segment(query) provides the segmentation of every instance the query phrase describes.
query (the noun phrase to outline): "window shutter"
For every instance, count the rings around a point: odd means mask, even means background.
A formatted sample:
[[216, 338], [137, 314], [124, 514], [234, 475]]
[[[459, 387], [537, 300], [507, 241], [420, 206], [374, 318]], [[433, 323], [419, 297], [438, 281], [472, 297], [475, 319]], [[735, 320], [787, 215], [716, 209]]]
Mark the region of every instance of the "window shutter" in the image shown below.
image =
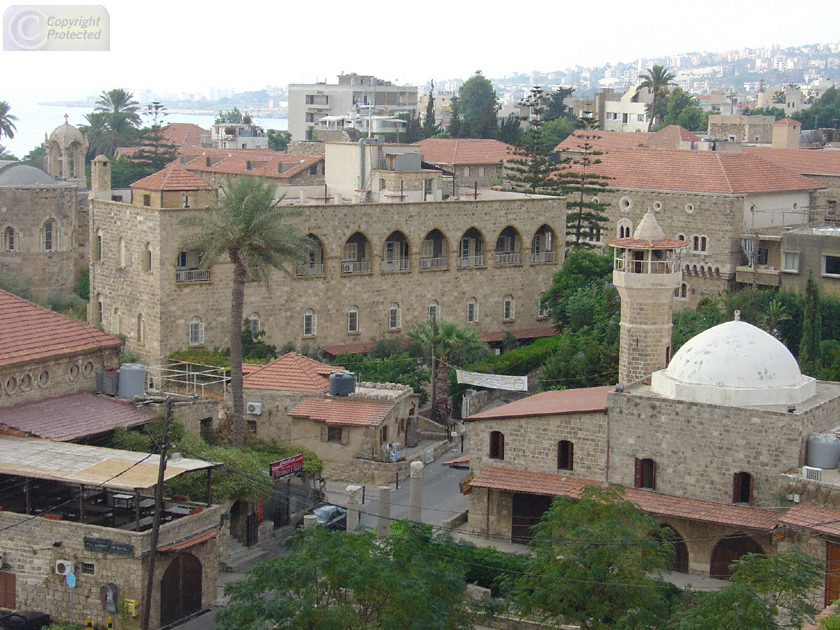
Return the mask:
[[327, 442], [328, 440], [328, 428], [325, 424], [321, 429], [321, 436], [320, 438], [322, 442]]
[[205, 324], [201, 321], [198, 325], [198, 335], [199, 339], [198, 343], [200, 344], [204, 344], [204, 328]]
[[650, 488], [655, 490], [656, 486], [656, 469], [657, 465], [655, 460], [650, 460], [651, 476], [651, 481]]
[[574, 470], [574, 445], [572, 442], [568, 442], [568, 454], [567, 452], [568, 460], [568, 470]]
[[500, 459], [504, 460], [505, 457], [504, 450], [505, 443], [504, 442], [505, 438], [503, 433], [499, 432], [499, 440], [498, 444], [499, 458]]
[[634, 484], [634, 487], [639, 488], [643, 486], [644, 472], [644, 468], [642, 459], [636, 458], [635, 461]]
[[737, 472], [733, 474], [732, 503], [738, 503], [740, 499], [741, 491], [741, 475]]
[[341, 431], [341, 444], [346, 446], [349, 442], [349, 430], [344, 428], [343, 428], [339, 430]]

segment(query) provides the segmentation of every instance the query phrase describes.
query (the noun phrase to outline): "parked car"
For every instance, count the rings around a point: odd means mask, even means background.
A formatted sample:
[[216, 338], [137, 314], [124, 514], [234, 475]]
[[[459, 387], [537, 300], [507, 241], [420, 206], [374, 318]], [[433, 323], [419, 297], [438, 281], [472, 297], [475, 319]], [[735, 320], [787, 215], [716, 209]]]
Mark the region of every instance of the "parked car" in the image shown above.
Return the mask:
[[51, 618], [49, 614], [36, 611], [19, 611], [17, 612], [0, 612], [0, 629], [5, 630], [39, 630], [51, 624]]
[[[317, 525], [324, 527], [330, 530], [346, 530], [347, 526], [347, 509], [342, 507], [333, 505], [322, 505], [309, 509], [306, 514], [315, 516]], [[296, 528], [303, 526], [303, 518], [296, 523]]]

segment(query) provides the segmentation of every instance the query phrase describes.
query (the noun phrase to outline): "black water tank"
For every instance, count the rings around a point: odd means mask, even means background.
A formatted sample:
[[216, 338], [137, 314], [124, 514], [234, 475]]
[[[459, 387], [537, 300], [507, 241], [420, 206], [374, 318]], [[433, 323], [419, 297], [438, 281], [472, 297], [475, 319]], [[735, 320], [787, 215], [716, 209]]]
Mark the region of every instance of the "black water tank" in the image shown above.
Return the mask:
[[348, 371], [342, 372], [331, 372], [329, 379], [329, 394], [332, 396], [347, 396], [355, 392], [355, 374]]

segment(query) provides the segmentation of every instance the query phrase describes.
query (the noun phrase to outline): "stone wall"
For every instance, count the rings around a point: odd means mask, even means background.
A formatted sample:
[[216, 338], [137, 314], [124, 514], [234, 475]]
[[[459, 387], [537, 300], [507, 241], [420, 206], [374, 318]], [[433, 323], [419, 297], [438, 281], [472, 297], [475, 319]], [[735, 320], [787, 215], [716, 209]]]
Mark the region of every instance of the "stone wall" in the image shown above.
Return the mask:
[[393, 483], [397, 477], [402, 480], [410, 475], [410, 466], [413, 461], [419, 461], [425, 463], [429, 456], [436, 459], [451, 449], [452, 445], [448, 440], [442, 440], [436, 444], [405, 459], [397, 462], [381, 462], [358, 458], [354, 458], [350, 463], [343, 463], [325, 461], [323, 477], [328, 480], [367, 485], [379, 485]]
[[610, 458], [609, 481], [631, 487], [634, 483], [635, 458], [649, 458], [655, 461], [656, 471], [655, 489], [666, 494], [729, 503], [733, 500], [733, 475], [738, 472], [749, 472], [753, 481], [753, 507], [778, 506], [780, 489], [779, 474], [804, 463], [805, 441], [812, 431], [824, 432], [835, 426], [840, 407], [840, 385], [819, 382], [817, 396], [806, 404], [798, 405], [796, 413], [788, 413], [783, 409], [729, 407], [665, 399], [645, 390], [608, 394], [610, 433]]

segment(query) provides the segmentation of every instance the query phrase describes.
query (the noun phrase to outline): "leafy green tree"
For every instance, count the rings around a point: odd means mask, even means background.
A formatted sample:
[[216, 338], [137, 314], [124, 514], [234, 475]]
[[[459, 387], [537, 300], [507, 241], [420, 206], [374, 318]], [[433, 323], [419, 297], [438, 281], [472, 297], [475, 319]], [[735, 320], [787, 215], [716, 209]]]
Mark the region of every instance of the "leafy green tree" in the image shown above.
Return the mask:
[[650, 91], [652, 98], [652, 102], [648, 104], [649, 121], [647, 130], [650, 131], [655, 119], [659, 118], [659, 104], [668, 91], [669, 86], [672, 84], [675, 77], [672, 72], [661, 65], [656, 64], [638, 77], [642, 80], [637, 88], [637, 94], [641, 89], [646, 88]]
[[775, 90], [772, 95], [772, 104], [786, 104], [786, 94], [785, 90]]
[[103, 154], [113, 158], [117, 148], [136, 145], [138, 130], [142, 121], [139, 112], [140, 106], [131, 93], [121, 88], [117, 88], [109, 91], [103, 91], [96, 102], [94, 112], [84, 115], [88, 125], [80, 125], [80, 130], [87, 135], [89, 146], [87, 158], [92, 160], [96, 155]]
[[559, 87], [547, 94], [548, 98], [545, 107], [545, 119], [549, 121], [561, 118], [575, 119], [570, 109], [565, 103], [565, 99], [571, 97], [576, 89], [572, 87]]
[[835, 85], [825, 91], [821, 97], [808, 108], [795, 113], [791, 117], [802, 122], [802, 129], [814, 129], [830, 127], [836, 127], [839, 120], [840, 122], [840, 89]]
[[561, 192], [566, 196], [566, 226], [567, 246], [575, 249], [596, 247], [607, 219], [605, 212], [608, 204], [600, 200], [600, 195], [608, 190], [608, 177], [595, 173], [593, 167], [600, 163], [598, 156], [603, 153], [595, 148], [594, 142], [598, 137], [593, 122], [581, 119], [583, 129], [575, 135], [577, 142], [577, 152], [565, 165], [565, 170], [561, 171], [558, 178]]
[[247, 577], [226, 587], [231, 602], [216, 615], [220, 630], [263, 630], [267, 627], [283, 630], [365, 630], [377, 628], [416, 630], [454, 630], [473, 627], [467, 607], [463, 568], [455, 561], [441, 556], [428, 530], [417, 525], [407, 525], [401, 533], [378, 541], [370, 531], [348, 532], [332, 532], [320, 527], [303, 528], [287, 541], [288, 555], [265, 560], [252, 570]]
[[727, 586], [719, 590], [706, 593], [689, 592], [672, 619], [672, 629], [677, 630], [778, 630], [799, 628], [819, 611], [812, 603], [812, 591], [819, 587], [825, 576], [824, 563], [797, 550], [789, 550], [768, 555], [748, 554], [735, 561], [736, 568]]
[[802, 324], [802, 336], [799, 351], [799, 361], [804, 371], [812, 372], [820, 367], [820, 348], [822, 327], [819, 290], [813, 278], [813, 271], [810, 269], [804, 299], [804, 310]]
[[498, 138], [499, 140], [508, 144], [514, 145], [521, 141], [523, 134], [519, 118], [515, 116], [509, 116], [499, 121], [498, 134]]
[[267, 284], [272, 267], [290, 274], [289, 264], [305, 259], [311, 248], [311, 240], [287, 222], [294, 214], [274, 199], [275, 187], [264, 180], [246, 176], [229, 181], [223, 188], [223, 197], [219, 205], [183, 219], [183, 225], [197, 230], [183, 242], [184, 249], [196, 249], [202, 253], [202, 268], [208, 268], [226, 254], [233, 265], [230, 330], [231, 362], [231, 387], [233, 406], [233, 446], [242, 448], [244, 431], [242, 379], [242, 363], [243, 355], [241, 327], [243, 319], [245, 282], [249, 279], [263, 279]]
[[547, 146], [543, 140], [543, 129], [546, 122], [544, 116], [545, 92], [537, 85], [531, 91], [521, 104], [529, 108], [529, 115], [526, 120], [530, 123], [528, 129], [523, 132], [520, 140], [514, 146], [513, 157], [505, 163], [506, 177], [514, 189], [534, 193], [551, 193], [559, 187], [558, 174], [563, 167], [553, 157], [553, 146]]
[[594, 251], [581, 249], [576, 249], [569, 252], [565, 259], [563, 266], [554, 274], [550, 288], [544, 294], [541, 301], [541, 306], [549, 311], [550, 316], [557, 327], [562, 326], [566, 316], [566, 302], [580, 289], [588, 288], [595, 284], [606, 284], [612, 280], [613, 260], [611, 256], [598, 253]]
[[513, 600], [524, 615], [535, 617], [553, 625], [574, 624], [586, 630], [598, 630], [604, 628], [640, 629], [665, 626], [669, 611], [670, 598], [676, 590], [658, 577], [658, 573], [669, 567], [673, 557], [673, 547], [667, 541], [668, 535], [654, 520], [625, 499], [620, 486], [600, 487], [586, 486], [577, 500], [564, 496], [558, 497], [533, 530], [534, 535], [530, 545], [531, 561], [525, 574], [514, 579]]
[[453, 138], [465, 137], [468, 133], [468, 128], [463, 119], [461, 113], [461, 107], [460, 102], [457, 96], [452, 96], [450, 103], [450, 122], [448, 128], [449, 135]]
[[103, 91], [95, 103], [95, 111], [105, 113], [111, 115], [121, 115], [130, 123], [135, 126], [141, 125], [141, 119], [139, 114], [140, 108], [139, 104], [134, 98], [133, 94], [121, 88], [116, 88], [109, 91]]
[[408, 352], [406, 340], [402, 338], [383, 338], [374, 342], [373, 346], [367, 353], [338, 355], [332, 363], [336, 365], [341, 365], [350, 371], [355, 372], [359, 381], [372, 382], [391, 382], [411, 386], [420, 397], [420, 404], [424, 405], [428, 398], [427, 390], [430, 379], [429, 371], [417, 363], [416, 358]]
[[744, 115], [757, 115], [774, 116], [778, 120], [786, 118], [786, 113], [783, 108], [773, 107], [765, 107], [761, 108], [744, 109]]
[[0, 139], [4, 136], [10, 138], [14, 138], [14, 134], [16, 130], [15, 121], [18, 120], [16, 116], [10, 113], [11, 107], [7, 101], [0, 101]]
[[482, 71], [478, 71], [459, 88], [458, 101], [461, 115], [465, 123], [473, 130], [479, 128], [483, 111], [485, 119], [489, 101], [494, 111], [498, 111], [498, 101], [496, 93], [491, 82], [483, 76]]
[[292, 139], [291, 132], [280, 130], [268, 130], [267, 135], [269, 148], [275, 151], [281, 152], [285, 152]]
[[9, 153], [5, 146], [0, 145], [0, 160], [8, 160], [15, 161], [18, 159], [13, 154]]
[[678, 125], [690, 130], [698, 130], [702, 128], [704, 113], [696, 97], [678, 87], [673, 88], [663, 99], [665, 106], [665, 115], [662, 121], [662, 126], [674, 125]]
[[414, 329], [409, 331], [407, 335], [417, 353], [424, 358], [433, 356], [435, 365], [432, 376], [434, 380], [436, 395], [432, 401], [433, 409], [433, 420], [447, 425], [450, 421], [452, 407], [448, 389], [450, 370], [458, 365], [476, 360], [489, 350], [477, 328], [471, 324], [461, 324], [453, 320], [441, 319], [416, 322]]
[[552, 151], [569, 136], [575, 132], [578, 128], [578, 124], [576, 119], [568, 117], [561, 117], [553, 119], [547, 119], [541, 130], [541, 142], [544, 147], [550, 147]]
[[497, 115], [499, 108], [497, 102], [493, 99], [488, 99], [484, 104], [479, 113], [479, 117], [477, 123], [472, 128], [472, 134], [474, 138], [493, 139], [497, 138], [499, 130]]
[[23, 159], [23, 162], [41, 169], [45, 169], [46, 148], [41, 144], [32, 149]]
[[219, 115], [214, 119], [214, 124], [224, 124], [229, 123], [238, 124], [243, 122], [243, 117], [247, 115], [247, 111], [244, 115], [236, 106], [226, 112], [219, 110]]

